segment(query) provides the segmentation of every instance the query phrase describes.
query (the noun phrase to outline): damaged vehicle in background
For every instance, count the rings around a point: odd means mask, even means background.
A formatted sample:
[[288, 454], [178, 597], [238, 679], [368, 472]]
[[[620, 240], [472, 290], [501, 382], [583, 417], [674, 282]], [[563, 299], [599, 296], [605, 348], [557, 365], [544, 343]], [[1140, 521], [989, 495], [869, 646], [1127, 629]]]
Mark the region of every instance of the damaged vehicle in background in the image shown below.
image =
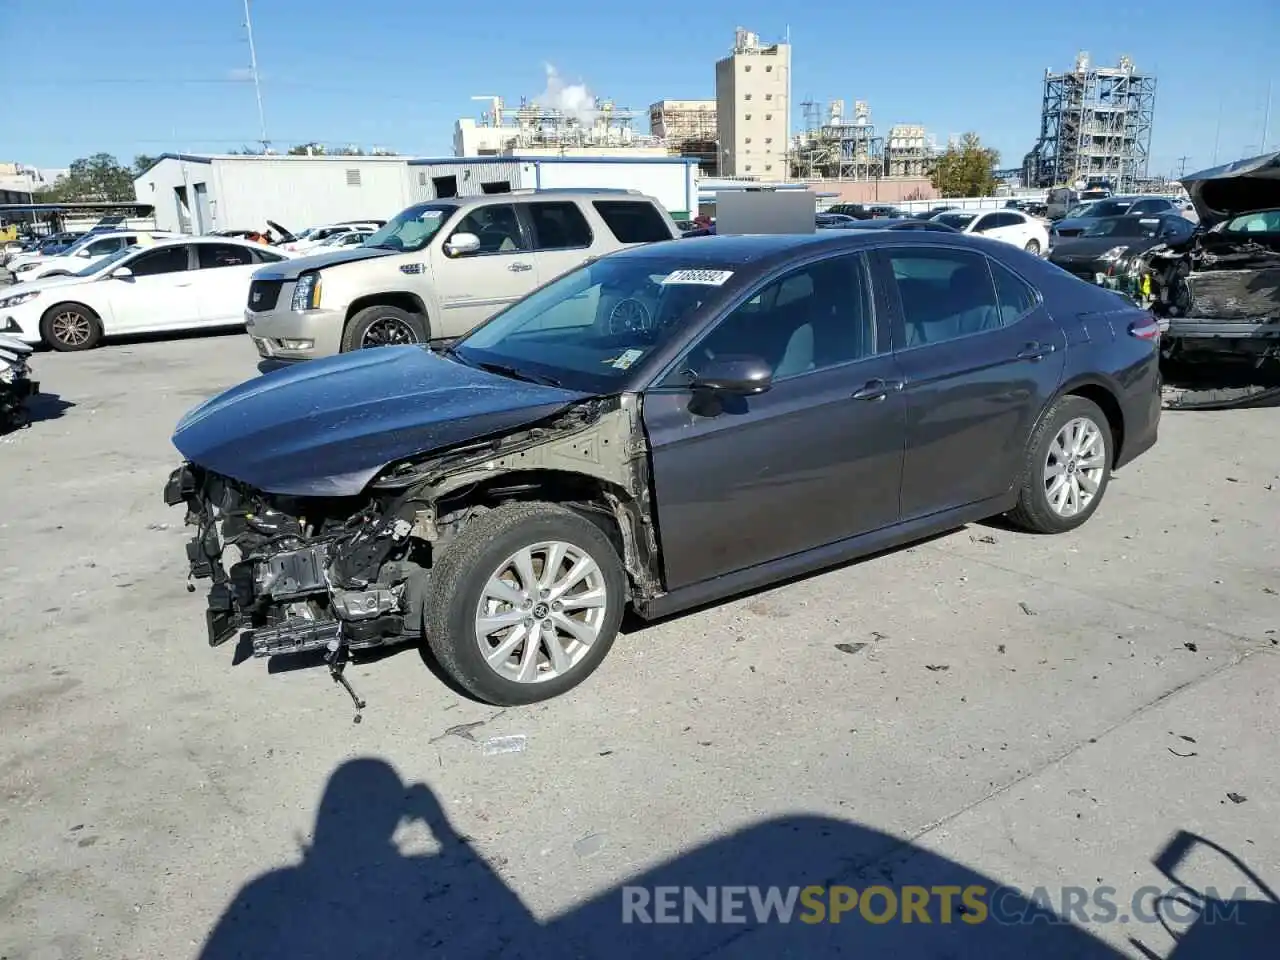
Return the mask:
[[39, 385], [30, 379], [30, 373], [27, 361], [33, 351], [32, 347], [14, 338], [0, 334], [0, 433], [25, 425], [27, 418], [27, 400], [39, 392]]
[[[1151, 310], [1166, 329], [1161, 343], [1167, 366], [1227, 374], [1227, 392], [1221, 400], [1232, 403], [1280, 395], [1280, 233], [1280, 152], [1237, 161], [1182, 178], [1199, 218], [1199, 227], [1189, 238], [1157, 246], [1125, 263], [1120, 290]], [[1231, 367], [1249, 376], [1248, 384], [1232, 388]]]
[[172, 437], [185, 462], [170, 475], [164, 495], [197, 531], [186, 548], [191, 577], [212, 579], [206, 613], [209, 643], [219, 645], [245, 629], [241, 645], [261, 657], [322, 649], [338, 682], [349, 651], [423, 641], [445, 672], [472, 696], [499, 705], [527, 704], [563, 694], [595, 671], [613, 643], [627, 605], [645, 619], [662, 616], [1002, 513], [1026, 529], [1054, 534], [1076, 529], [1097, 511], [1112, 473], [1155, 444], [1160, 412], [1156, 325], [1149, 314], [1008, 244], [946, 232], [842, 230], [800, 235], [717, 236], [632, 247], [572, 270], [501, 311], [441, 354], [417, 345], [353, 352], [259, 376], [191, 410]]

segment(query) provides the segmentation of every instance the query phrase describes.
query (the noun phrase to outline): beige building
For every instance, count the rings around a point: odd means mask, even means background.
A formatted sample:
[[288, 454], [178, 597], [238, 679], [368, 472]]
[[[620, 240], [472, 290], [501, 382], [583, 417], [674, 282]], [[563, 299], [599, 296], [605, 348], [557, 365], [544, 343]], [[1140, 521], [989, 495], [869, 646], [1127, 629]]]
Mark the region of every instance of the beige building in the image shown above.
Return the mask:
[[757, 34], [737, 28], [733, 53], [716, 63], [716, 93], [720, 170], [722, 176], [748, 177], [763, 180], [780, 180], [788, 177], [787, 151], [790, 125], [790, 45], [785, 43], [762, 44]]

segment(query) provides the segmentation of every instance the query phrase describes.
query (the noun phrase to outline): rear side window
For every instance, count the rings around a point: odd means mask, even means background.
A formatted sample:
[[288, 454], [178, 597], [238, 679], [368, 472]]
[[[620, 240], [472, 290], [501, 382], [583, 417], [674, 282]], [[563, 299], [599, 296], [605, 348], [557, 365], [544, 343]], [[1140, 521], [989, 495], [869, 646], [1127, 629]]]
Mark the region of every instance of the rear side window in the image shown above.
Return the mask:
[[538, 202], [526, 204], [533, 230], [535, 249], [544, 250], [579, 248], [591, 246], [592, 234], [589, 224], [575, 202]]
[[257, 262], [262, 263], [273, 263], [282, 261], [287, 258], [279, 254], [262, 249], [251, 251]]
[[1031, 286], [1010, 270], [998, 262], [991, 259], [989, 263], [995, 285], [996, 296], [1000, 311], [1003, 325], [1012, 323], [1035, 307], [1038, 302], [1038, 295]]
[[643, 201], [594, 201], [593, 206], [618, 241], [622, 243], [646, 243], [673, 239], [672, 233], [661, 216], [651, 203]]
[[250, 250], [236, 245], [208, 244], [199, 244], [197, 248], [199, 265], [201, 269], [248, 265], [252, 265], [254, 261]]
[[986, 257], [969, 251], [903, 247], [888, 254], [899, 298], [904, 327], [903, 348], [930, 346], [997, 329], [1003, 325], [1003, 316]]
[[87, 245], [86, 251], [89, 256], [98, 256], [108, 254], [122, 249], [126, 242], [121, 238], [109, 238], [102, 240], [96, 241]]

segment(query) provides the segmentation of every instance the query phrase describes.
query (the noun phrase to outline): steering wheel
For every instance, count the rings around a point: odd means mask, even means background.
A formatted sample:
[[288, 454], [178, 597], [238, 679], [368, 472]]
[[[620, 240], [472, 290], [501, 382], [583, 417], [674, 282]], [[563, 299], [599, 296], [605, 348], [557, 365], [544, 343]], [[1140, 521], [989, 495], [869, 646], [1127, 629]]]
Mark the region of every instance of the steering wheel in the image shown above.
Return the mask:
[[609, 315], [608, 324], [610, 334], [615, 335], [626, 333], [634, 334], [652, 332], [653, 326], [651, 314], [643, 302], [634, 298], [626, 298], [619, 301], [613, 308]]

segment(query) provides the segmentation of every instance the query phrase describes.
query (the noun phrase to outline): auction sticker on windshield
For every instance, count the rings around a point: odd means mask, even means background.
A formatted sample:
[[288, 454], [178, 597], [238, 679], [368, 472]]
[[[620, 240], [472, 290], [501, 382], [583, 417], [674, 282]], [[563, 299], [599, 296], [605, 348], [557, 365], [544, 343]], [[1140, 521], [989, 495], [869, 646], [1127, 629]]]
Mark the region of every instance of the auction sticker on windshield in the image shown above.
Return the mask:
[[702, 269], [686, 269], [672, 272], [661, 281], [662, 285], [679, 284], [688, 284], [720, 286], [733, 276], [733, 271]]
[[637, 360], [642, 356], [644, 351], [639, 349], [628, 349], [620, 355], [609, 362], [611, 366], [617, 369], [624, 370], [628, 369]]

